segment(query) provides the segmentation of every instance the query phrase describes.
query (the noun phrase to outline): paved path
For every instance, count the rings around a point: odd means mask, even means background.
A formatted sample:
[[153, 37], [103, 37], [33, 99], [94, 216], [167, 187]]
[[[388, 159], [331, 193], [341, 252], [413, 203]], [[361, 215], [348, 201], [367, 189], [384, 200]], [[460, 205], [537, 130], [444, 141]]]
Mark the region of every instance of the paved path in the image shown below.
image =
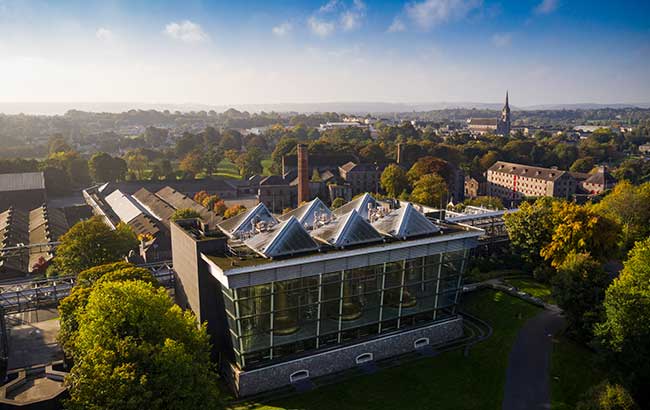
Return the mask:
[[552, 348], [551, 336], [561, 330], [564, 324], [564, 318], [560, 315], [560, 311], [556, 306], [544, 310], [536, 316], [528, 320], [520, 330], [509, 357], [509, 362], [507, 371], [502, 410], [529, 410], [550, 409], [550, 360]]

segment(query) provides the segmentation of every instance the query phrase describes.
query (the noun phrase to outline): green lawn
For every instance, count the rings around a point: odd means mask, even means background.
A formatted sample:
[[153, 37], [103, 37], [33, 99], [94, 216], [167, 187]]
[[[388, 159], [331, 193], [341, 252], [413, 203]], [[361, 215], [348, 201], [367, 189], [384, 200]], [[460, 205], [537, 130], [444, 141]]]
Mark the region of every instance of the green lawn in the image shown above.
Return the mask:
[[230, 178], [241, 179], [241, 176], [239, 175], [239, 171], [238, 167], [229, 160], [225, 158], [220, 162], [216, 171], [213, 175], [217, 176], [221, 176]]
[[463, 309], [489, 322], [495, 331], [492, 337], [472, 348], [467, 358], [462, 351], [451, 351], [432, 358], [423, 359], [397, 367], [383, 370], [378, 373], [345, 380], [338, 384], [321, 387], [308, 393], [268, 403], [248, 403], [232, 408], [237, 410], [250, 409], [283, 410], [296, 409], [308, 410], [385, 409], [435, 409], [439, 410], [474, 409], [500, 409], [504, 386], [508, 355], [519, 329], [526, 320], [539, 312], [539, 308], [504, 293], [486, 289], [464, 296]]
[[547, 303], [555, 304], [552, 294], [551, 287], [548, 285], [538, 282], [533, 279], [527, 279], [506, 279], [505, 282], [515, 287], [520, 290], [540, 299]]
[[604, 372], [595, 364], [595, 353], [584, 347], [564, 337], [555, 340], [551, 359], [551, 382], [552, 410], [573, 410], [583, 394], [590, 388], [598, 384], [606, 378]]

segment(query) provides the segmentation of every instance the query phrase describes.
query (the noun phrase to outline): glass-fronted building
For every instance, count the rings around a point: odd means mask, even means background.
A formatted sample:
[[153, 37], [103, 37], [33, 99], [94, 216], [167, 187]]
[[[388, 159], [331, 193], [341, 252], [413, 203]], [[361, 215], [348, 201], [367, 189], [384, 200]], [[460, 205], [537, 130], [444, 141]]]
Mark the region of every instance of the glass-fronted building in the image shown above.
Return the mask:
[[463, 274], [470, 253], [482, 231], [458, 224], [447, 224], [429, 219], [413, 204], [383, 204], [366, 195], [332, 213], [317, 199], [277, 219], [262, 205], [220, 226], [220, 233], [210, 236], [188, 224], [173, 227], [174, 267], [177, 273], [179, 303], [192, 309], [208, 326], [218, 353], [222, 370], [240, 396], [280, 387], [306, 377], [316, 377], [345, 369], [369, 360], [375, 360], [406, 352], [425, 345], [441, 343], [462, 336], [462, 319], [456, 314]]

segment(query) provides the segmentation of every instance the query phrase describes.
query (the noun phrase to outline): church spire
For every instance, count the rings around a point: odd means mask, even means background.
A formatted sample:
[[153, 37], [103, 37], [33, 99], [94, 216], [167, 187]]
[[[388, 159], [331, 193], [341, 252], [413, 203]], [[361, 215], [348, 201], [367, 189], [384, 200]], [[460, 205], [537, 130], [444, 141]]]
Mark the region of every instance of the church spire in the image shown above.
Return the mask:
[[509, 102], [508, 89], [506, 92], [505, 107], [503, 108], [509, 109]]

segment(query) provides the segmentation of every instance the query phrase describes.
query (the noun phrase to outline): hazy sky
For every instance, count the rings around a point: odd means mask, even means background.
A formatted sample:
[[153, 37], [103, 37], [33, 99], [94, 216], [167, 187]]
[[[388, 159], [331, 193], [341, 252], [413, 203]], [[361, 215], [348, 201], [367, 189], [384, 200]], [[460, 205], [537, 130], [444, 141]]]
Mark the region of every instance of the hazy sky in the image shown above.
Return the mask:
[[258, 103], [366, 101], [401, 102], [459, 101], [500, 102], [507, 87], [515, 105], [586, 102], [650, 102], [650, 1], [604, 0], [518, 0], [514, 1], [454, 0], [375, 1], [365, 0], [295, 1], [290, 0], [184, 1], [0, 0], [0, 102], [82, 101], [229, 104]]

